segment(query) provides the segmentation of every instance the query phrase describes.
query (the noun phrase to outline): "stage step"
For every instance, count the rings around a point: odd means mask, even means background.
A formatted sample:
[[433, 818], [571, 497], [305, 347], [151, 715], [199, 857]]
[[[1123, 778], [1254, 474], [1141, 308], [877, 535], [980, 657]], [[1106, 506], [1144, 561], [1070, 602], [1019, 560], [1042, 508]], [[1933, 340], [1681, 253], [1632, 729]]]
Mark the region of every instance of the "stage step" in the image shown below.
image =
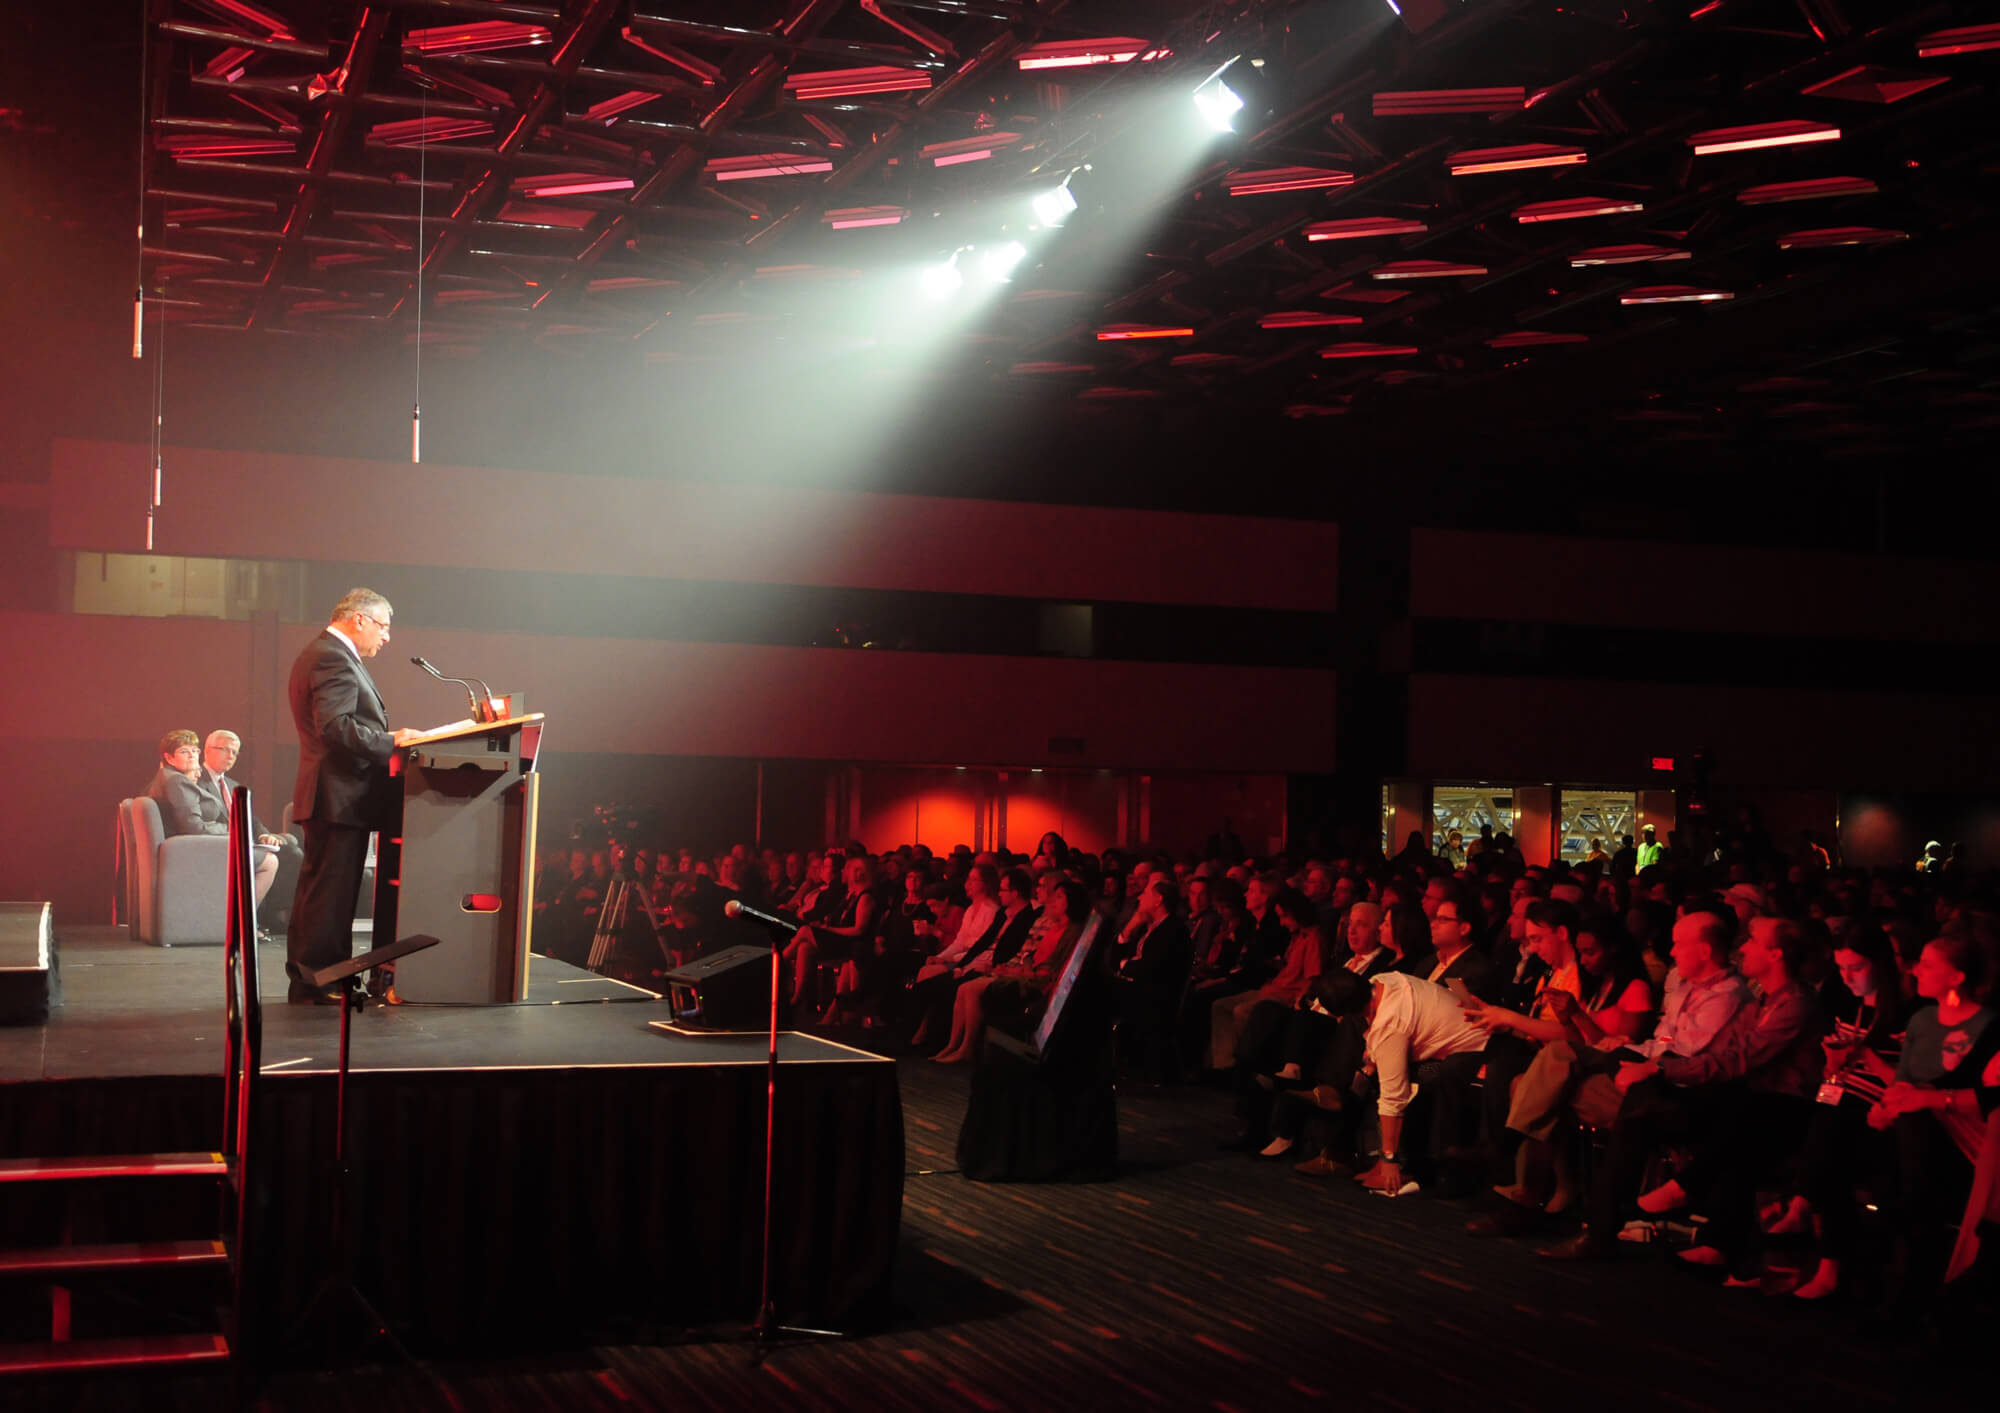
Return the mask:
[[74, 1245], [0, 1251], [0, 1276], [46, 1276], [203, 1265], [228, 1264], [228, 1250], [220, 1240], [195, 1240], [89, 1245]]
[[187, 1176], [226, 1176], [229, 1166], [220, 1152], [203, 1153], [164, 1153], [121, 1155], [100, 1155], [0, 1160], [0, 1183], [81, 1180], [85, 1179]]
[[226, 1361], [230, 1354], [226, 1338], [218, 1333], [88, 1340], [34, 1345], [0, 1346], [0, 1375], [25, 1375], [74, 1371], [95, 1371], [163, 1366], [179, 1366]]

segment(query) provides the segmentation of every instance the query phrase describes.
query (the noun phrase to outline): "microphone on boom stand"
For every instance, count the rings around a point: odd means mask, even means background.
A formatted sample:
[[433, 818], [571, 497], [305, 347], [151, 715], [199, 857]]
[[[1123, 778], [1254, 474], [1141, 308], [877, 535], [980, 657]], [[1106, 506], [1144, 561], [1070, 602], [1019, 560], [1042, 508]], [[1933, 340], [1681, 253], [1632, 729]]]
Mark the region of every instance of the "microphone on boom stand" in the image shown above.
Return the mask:
[[[489, 686], [481, 679], [463, 679], [445, 675], [423, 656], [413, 656], [409, 661], [436, 679], [458, 684], [466, 688], [474, 721], [488, 722], [498, 719]], [[475, 682], [480, 691], [473, 690]]]
[[723, 911], [726, 917], [733, 919], [741, 917], [790, 931], [796, 930], [797, 924], [780, 916], [761, 910], [732, 898], [724, 906]]

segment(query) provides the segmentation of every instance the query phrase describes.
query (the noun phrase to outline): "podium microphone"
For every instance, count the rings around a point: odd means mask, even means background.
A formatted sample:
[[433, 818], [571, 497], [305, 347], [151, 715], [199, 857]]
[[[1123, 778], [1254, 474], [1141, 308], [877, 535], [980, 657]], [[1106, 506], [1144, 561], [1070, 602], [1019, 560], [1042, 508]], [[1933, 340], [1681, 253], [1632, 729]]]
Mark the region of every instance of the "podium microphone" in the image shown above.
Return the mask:
[[726, 917], [733, 919], [741, 917], [788, 930], [796, 930], [797, 924], [780, 916], [760, 910], [734, 898], [725, 903], [723, 910]]
[[[455, 683], [464, 687], [468, 694], [474, 720], [484, 722], [496, 719], [493, 713], [490, 688], [480, 679], [462, 679], [445, 675], [425, 658], [421, 656], [412, 656], [410, 662], [438, 680]], [[484, 698], [474, 690], [474, 682], [484, 691]]]

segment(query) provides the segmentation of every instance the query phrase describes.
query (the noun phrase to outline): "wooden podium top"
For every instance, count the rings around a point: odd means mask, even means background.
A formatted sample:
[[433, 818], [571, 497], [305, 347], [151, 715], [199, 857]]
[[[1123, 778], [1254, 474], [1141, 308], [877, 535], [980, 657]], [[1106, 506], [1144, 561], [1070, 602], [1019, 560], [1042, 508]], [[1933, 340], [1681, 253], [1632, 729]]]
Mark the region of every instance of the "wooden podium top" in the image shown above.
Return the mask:
[[530, 713], [486, 723], [464, 720], [422, 732], [404, 743], [405, 747], [424, 745], [447, 740], [483, 735], [539, 723], [545, 719], [545, 713]]

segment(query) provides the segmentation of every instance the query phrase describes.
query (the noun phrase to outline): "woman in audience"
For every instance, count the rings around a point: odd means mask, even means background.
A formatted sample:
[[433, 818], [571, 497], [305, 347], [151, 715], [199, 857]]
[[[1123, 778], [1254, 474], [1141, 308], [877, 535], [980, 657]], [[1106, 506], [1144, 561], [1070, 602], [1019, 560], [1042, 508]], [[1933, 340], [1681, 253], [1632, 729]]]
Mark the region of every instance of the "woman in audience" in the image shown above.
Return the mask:
[[918, 1048], [930, 1043], [933, 1030], [942, 1025], [945, 1008], [961, 983], [975, 975], [974, 961], [989, 954], [1008, 918], [1025, 906], [1025, 899], [1015, 894], [1013, 910], [1005, 913], [999, 878], [993, 864], [973, 864], [964, 881], [966, 901], [951, 938], [941, 940], [938, 952], [923, 963], [911, 985], [914, 1003], [923, 1017], [910, 1043]]
[[1774, 1237], [1818, 1230], [1820, 1258], [1811, 1275], [1792, 1294], [1807, 1301], [1825, 1298], [1839, 1290], [1842, 1266], [1851, 1261], [1856, 1245], [1860, 1211], [1854, 1192], [1859, 1181], [1881, 1191], [1884, 1177], [1894, 1171], [1893, 1145], [1865, 1122], [1869, 1111], [1893, 1081], [1911, 1008], [1902, 998], [1900, 971], [1887, 935], [1870, 924], [1846, 928], [1832, 955], [1839, 984], [1825, 1000], [1834, 1028], [1824, 1039], [1825, 1077], [1799, 1156], [1799, 1190], [1769, 1229]]
[[2000, 1096], [2000, 1025], [1985, 1000], [1990, 961], [1981, 945], [1964, 934], [1936, 938], [1923, 948], [1912, 971], [1919, 997], [1937, 1003], [1918, 1010], [1910, 1017], [1894, 1078], [1867, 1116], [1871, 1128], [1894, 1131], [1898, 1155], [1899, 1185], [1894, 1209], [1898, 1242], [1895, 1294], [1907, 1312], [1922, 1309], [1942, 1283], [1948, 1249], [1948, 1224], [1959, 1218], [1989, 1117]]
[[1074, 880], [1060, 879], [1042, 889], [1043, 909], [1030, 930], [1027, 944], [1015, 958], [997, 966], [990, 975], [960, 986], [954, 1003], [953, 1028], [946, 1048], [933, 1058], [939, 1063], [963, 1063], [977, 1056], [988, 1021], [1030, 1013], [1045, 1000], [1082, 931], [1089, 909], [1089, 894]]
[[[874, 939], [880, 928], [882, 908], [875, 891], [875, 872], [871, 860], [865, 856], [847, 859], [843, 874], [844, 891], [840, 902], [827, 921], [802, 926], [784, 950], [792, 968], [791, 1001], [796, 1009], [810, 1001], [810, 987], [821, 959], [847, 963], [872, 955]], [[842, 977], [837, 986], [851, 992], [859, 987], [859, 977]], [[829, 1019], [839, 1005], [839, 990], [824, 1019]]]
[[1070, 860], [1070, 849], [1060, 835], [1053, 830], [1043, 834], [1038, 842], [1036, 853], [1031, 865], [1032, 870], [1038, 874], [1048, 870], [1060, 872], [1068, 867]]

